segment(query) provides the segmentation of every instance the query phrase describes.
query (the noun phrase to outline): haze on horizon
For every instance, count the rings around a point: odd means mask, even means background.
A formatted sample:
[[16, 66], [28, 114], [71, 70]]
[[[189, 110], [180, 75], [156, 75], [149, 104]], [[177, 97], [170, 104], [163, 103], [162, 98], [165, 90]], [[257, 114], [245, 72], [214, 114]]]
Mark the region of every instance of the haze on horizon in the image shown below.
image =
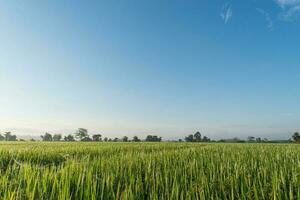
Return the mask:
[[20, 135], [40, 135], [46, 131], [64, 133], [71, 133], [80, 127], [86, 128], [92, 133], [100, 133], [108, 137], [156, 134], [166, 139], [180, 138], [197, 130], [212, 138], [245, 137], [250, 135], [259, 137], [282, 138], [289, 138], [293, 132], [300, 130], [300, 58], [300, 0], [233, 1], [198, 1], [194, 0], [186, 1], [139, 1], [135, 0], [121, 1], [25, 1], [13, 0], [0, 2], [0, 132], [11, 131]]

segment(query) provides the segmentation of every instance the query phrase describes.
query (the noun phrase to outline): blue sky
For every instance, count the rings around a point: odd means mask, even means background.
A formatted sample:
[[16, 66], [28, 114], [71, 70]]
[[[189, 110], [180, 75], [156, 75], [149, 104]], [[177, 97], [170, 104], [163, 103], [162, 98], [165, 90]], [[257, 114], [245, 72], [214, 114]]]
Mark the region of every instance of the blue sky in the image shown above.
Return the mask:
[[108, 137], [158, 134], [167, 139], [177, 138], [199, 130], [212, 138], [258, 136], [274, 138], [289, 138], [292, 132], [300, 129], [300, 107], [299, 103], [300, 73], [299, 45], [300, 41], [300, 0], [270, 0], [224, 1], [218, 0], [192, 1], [129, 0], [95, 1], [23, 1], [0, 1], [0, 131], [10, 130], [19, 135], [38, 135], [46, 131], [53, 133], [72, 133], [77, 127], [85, 127], [92, 133], [100, 133]]

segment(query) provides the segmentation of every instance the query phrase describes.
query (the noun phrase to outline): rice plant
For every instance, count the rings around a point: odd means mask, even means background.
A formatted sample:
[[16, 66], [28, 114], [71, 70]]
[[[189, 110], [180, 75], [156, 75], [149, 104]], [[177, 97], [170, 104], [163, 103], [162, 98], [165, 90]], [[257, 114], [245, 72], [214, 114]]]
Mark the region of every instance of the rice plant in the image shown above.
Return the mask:
[[286, 144], [207, 144], [185, 143], [119, 143], [75, 142], [66, 143], [18, 142], [6, 143], [2, 142], [0, 146], [0, 199], [158, 199], [269, 199], [300, 199], [300, 145]]

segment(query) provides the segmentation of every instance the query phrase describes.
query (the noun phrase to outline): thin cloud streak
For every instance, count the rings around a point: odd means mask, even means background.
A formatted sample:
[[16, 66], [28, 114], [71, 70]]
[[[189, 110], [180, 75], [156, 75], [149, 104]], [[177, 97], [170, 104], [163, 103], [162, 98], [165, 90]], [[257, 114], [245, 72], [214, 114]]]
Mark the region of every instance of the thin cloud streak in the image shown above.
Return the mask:
[[298, 5], [293, 7], [281, 13], [280, 18], [281, 19], [285, 21], [292, 21], [296, 19], [300, 16], [300, 4]]
[[269, 12], [266, 11], [262, 9], [258, 8], [257, 7], [257, 11], [263, 15], [267, 23], [267, 27], [270, 31], [274, 30], [274, 24]]
[[300, 0], [274, 0], [281, 9], [281, 13], [279, 15], [279, 19], [285, 21], [292, 21], [297, 19], [300, 15]]
[[287, 6], [293, 6], [299, 4], [300, 4], [300, 0], [275, 0], [278, 5], [283, 8], [285, 8]]
[[225, 3], [222, 8], [222, 11], [220, 15], [223, 20], [226, 25], [232, 17], [233, 14], [232, 7], [229, 3]]

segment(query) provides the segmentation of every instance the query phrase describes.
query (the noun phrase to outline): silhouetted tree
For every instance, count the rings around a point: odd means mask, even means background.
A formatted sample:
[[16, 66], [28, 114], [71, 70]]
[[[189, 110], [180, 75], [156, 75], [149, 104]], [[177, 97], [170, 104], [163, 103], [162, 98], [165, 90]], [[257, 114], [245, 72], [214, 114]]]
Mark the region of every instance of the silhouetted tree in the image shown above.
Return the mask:
[[178, 139], [178, 142], [182, 142], [182, 139]]
[[201, 133], [200, 132], [196, 132], [194, 135], [194, 141], [197, 142], [201, 142], [202, 141], [201, 138]]
[[46, 132], [45, 134], [41, 136], [43, 142], [44, 141], [52, 141], [53, 139], [51, 134]]
[[251, 136], [248, 136], [247, 140], [248, 138], [248, 142], [254, 142], [255, 141], [255, 137]]
[[191, 134], [186, 137], [185, 136], [185, 141], [188, 142], [208, 142], [211, 140], [206, 136], [203, 137], [203, 139], [200, 132], [197, 132], [193, 135]]
[[5, 132], [4, 136], [6, 141], [17, 141], [17, 136], [16, 135], [12, 135], [11, 132]]
[[11, 132], [5, 132], [4, 136], [6, 141], [10, 141], [9, 140], [11, 136]]
[[102, 141], [102, 137], [101, 139], [102, 135], [100, 134], [96, 134], [92, 136], [93, 141]]
[[5, 139], [5, 138], [1, 133], [0, 135], [0, 141], [4, 141]]
[[104, 139], [104, 142], [107, 142], [108, 140], [108, 138], [106, 136]]
[[185, 141], [188, 142], [193, 142], [194, 140], [194, 136], [192, 134], [188, 135], [186, 138], [185, 136]]
[[9, 140], [10, 141], [17, 141], [17, 136], [15, 135], [11, 135], [11, 136]]
[[118, 142], [119, 140], [117, 137], [113, 139], [113, 142]]
[[159, 142], [163, 139], [162, 138], [155, 135], [148, 135], [145, 140], [145, 141], [150, 142]]
[[202, 142], [209, 142], [210, 140], [211, 139], [206, 136], [204, 136], [202, 140]]
[[152, 135], [148, 135], [145, 139], [145, 141], [147, 141], [148, 142], [154, 140], [152, 138], [154, 137]]
[[88, 130], [83, 128], [78, 128], [78, 129], [75, 133], [75, 137], [81, 140], [86, 137], [88, 137]]
[[293, 139], [293, 141], [298, 142], [300, 142], [300, 134], [297, 132], [295, 132], [292, 137]]
[[263, 142], [262, 141], [262, 140], [259, 136], [257, 139], [256, 137], [256, 142], [259, 143]]
[[134, 142], [140, 142], [141, 140], [136, 136], [134, 136], [132, 140]]
[[128, 137], [126, 136], [125, 135], [122, 139], [123, 142], [128, 142]]
[[75, 141], [75, 139], [73, 135], [70, 134], [64, 137], [64, 141], [70, 141], [68, 142], [72, 141]]
[[222, 139], [217, 142], [231, 143], [244, 143], [245, 141], [240, 139], [236, 137], [229, 139]]
[[60, 134], [54, 134], [53, 137], [53, 141], [60, 141], [62, 139], [62, 135]]

